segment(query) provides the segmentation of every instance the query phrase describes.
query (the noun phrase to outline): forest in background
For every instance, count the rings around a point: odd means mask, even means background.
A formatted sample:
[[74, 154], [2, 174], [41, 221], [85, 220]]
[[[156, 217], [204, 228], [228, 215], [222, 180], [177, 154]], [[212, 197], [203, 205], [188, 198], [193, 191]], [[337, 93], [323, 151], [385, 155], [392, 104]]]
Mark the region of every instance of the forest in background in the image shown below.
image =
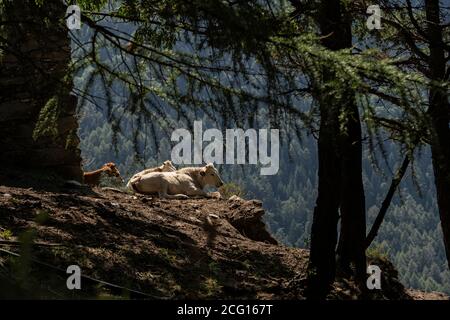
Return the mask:
[[[435, 200], [435, 193], [431, 164], [426, 155], [417, 158], [414, 168], [416, 181], [411, 176], [409, 171], [401, 184], [401, 197], [396, 195], [378, 235], [370, 249], [373, 254], [388, 256], [397, 268], [402, 282], [408, 287], [429, 291], [438, 291], [450, 293], [450, 273], [447, 268], [441, 230]], [[273, 176], [260, 176], [257, 169], [250, 166], [226, 165], [220, 166], [220, 172], [225, 182], [232, 182], [241, 186], [245, 193], [245, 198], [261, 199], [266, 210], [266, 221], [272, 234], [286, 245], [308, 249], [313, 210], [317, 194], [317, 159], [316, 140], [311, 136], [306, 136], [301, 140], [294, 140], [282, 146], [279, 173]], [[106, 120], [106, 115], [88, 102], [81, 112], [79, 133], [83, 158], [86, 164], [85, 169], [89, 170], [97, 168], [106, 162], [113, 161], [118, 165], [123, 176], [127, 178], [144, 168], [153, 167], [170, 158], [170, 141], [166, 138], [161, 139], [159, 151], [150, 143], [151, 137], [144, 138], [144, 132], [138, 141], [144, 158], [137, 161], [132, 136], [120, 135], [116, 151], [112, 143], [112, 127]], [[368, 213], [368, 226], [372, 223], [379, 209], [380, 204], [387, 192], [390, 176], [383, 173], [387, 166], [380, 161], [380, 169], [376, 168], [370, 159], [366, 150], [364, 161], [364, 176]], [[395, 146], [385, 144], [388, 163], [392, 165], [398, 162], [399, 152]], [[84, 77], [80, 76], [74, 80], [77, 86], [82, 85]], [[129, 128], [124, 127], [122, 132], [131, 132]]]
[[[450, 293], [450, 272], [447, 265], [437, 204], [430, 150], [427, 146], [416, 149], [413, 169], [409, 167], [390, 206], [385, 219], [375, 240], [369, 249], [370, 254], [387, 255], [398, 269], [400, 278], [406, 286], [429, 291], [439, 291]], [[127, 88], [122, 85], [113, 85], [114, 99], [108, 98], [101, 81], [90, 78], [93, 68], [87, 67], [74, 78], [76, 91], [81, 91], [90, 83], [90, 101], [83, 100], [80, 106], [80, 128], [79, 132], [83, 159], [87, 170], [94, 169], [109, 161], [116, 162], [126, 179], [144, 168], [153, 167], [170, 158], [171, 142], [162, 129], [158, 131], [159, 122], [148, 119], [142, 122], [134, 115], [128, 114]], [[219, 166], [225, 181], [235, 183], [245, 190], [246, 197], [262, 199], [267, 212], [266, 221], [273, 235], [287, 245], [309, 249], [314, 206], [317, 198], [317, 173], [318, 168], [317, 139], [306, 130], [299, 136], [285, 138], [281, 148], [280, 170], [276, 176], [259, 176], [259, 170], [251, 166], [225, 165]], [[367, 140], [363, 145], [363, 176], [367, 213], [367, 229], [371, 226], [379, 210], [397, 166], [405, 153], [398, 145], [390, 141], [384, 142], [375, 152]], [[123, 61], [122, 53], [114, 53], [101, 49], [98, 56], [114, 65]], [[208, 121], [210, 117], [202, 111], [193, 112], [184, 110], [193, 119]], [[79, 40], [88, 41], [92, 35], [92, 31], [85, 27]], [[120, 24], [120, 30], [132, 34], [134, 29], [133, 24]], [[162, 110], [167, 112], [167, 118], [177, 121], [170, 109], [163, 104]], [[120, 119], [119, 130], [112, 128], [111, 119]], [[368, 134], [367, 127], [363, 125], [363, 136]], [[115, 133], [120, 131], [115, 144]], [[269, 123], [268, 119], [262, 119], [262, 123]], [[187, 86], [182, 80], [181, 87]], [[193, 54], [192, 49], [184, 49]]]

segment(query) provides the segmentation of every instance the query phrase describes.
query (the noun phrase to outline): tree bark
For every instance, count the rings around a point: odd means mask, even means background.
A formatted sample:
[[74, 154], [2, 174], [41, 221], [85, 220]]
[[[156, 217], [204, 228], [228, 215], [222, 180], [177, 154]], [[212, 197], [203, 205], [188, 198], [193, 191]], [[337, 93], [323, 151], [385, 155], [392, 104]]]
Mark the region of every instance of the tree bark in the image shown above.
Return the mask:
[[329, 290], [330, 286], [334, 282], [336, 267], [335, 256], [335, 252], [337, 240], [337, 227], [339, 215], [338, 211], [339, 207], [339, 192], [336, 191], [339, 188], [341, 175], [339, 157], [336, 146], [338, 145], [337, 134], [339, 129], [338, 124], [338, 114], [336, 109], [331, 104], [329, 109], [323, 102], [320, 108], [321, 120], [319, 137], [318, 142], [318, 160], [319, 164], [318, 177], [318, 195], [314, 211], [311, 232], [311, 238], [308, 287], [308, 298], [321, 299], [325, 297]]
[[[445, 90], [436, 86], [432, 86], [429, 90], [429, 114], [431, 118], [432, 125], [431, 136], [431, 146], [433, 166], [437, 196], [437, 200], [442, 228], [447, 259], [450, 269], [450, 141], [449, 118], [449, 106], [447, 94]], [[445, 80], [446, 65], [445, 54], [442, 30], [440, 26], [440, 11], [439, 0], [425, 0], [427, 28], [430, 52], [429, 59], [430, 76], [432, 80], [441, 81]]]
[[[3, 15], [3, 33], [0, 42], [4, 53], [0, 61], [0, 142], [2, 148], [0, 155], [0, 168], [5, 171], [16, 170], [27, 173], [52, 174], [56, 173], [66, 179], [82, 181], [81, 153], [78, 147], [79, 139], [77, 135], [78, 121], [76, 116], [77, 98], [71, 94], [72, 84], [66, 77], [71, 59], [71, 49], [67, 27], [59, 22], [65, 15], [66, 7], [62, 1], [56, 0], [46, 1], [44, 5], [38, 6], [35, 1], [16, 0], [4, 2]], [[53, 99], [57, 102], [57, 110], [49, 109], [46, 119], [55, 116], [55, 121], [50, 121], [41, 126], [49, 129], [46, 133], [36, 139], [34, 132], [46, 105]], [[17, 184], [16, 179], [6, 179], [2, 184]], [[33, 185], [34, 181], [30, 180], [25, 184]]]
[[365, 288], [366, 268], [365, 243], [366, 233], [365, 198], [362, 176], [362, 156], [361, 127], [358, 108], [356, 102], [353, 91], [345, 94], [348, 102], [343, 105], [343, 111], [346, 115], [344, 130], [340, 135], [342, 156], [341, 163], [342, 168], [341, 172], [342, 176], [341, 199], [340, 211], [341, 213], [341, 224], [339, 242], [337, 251], [338, 257], [338, 267], [348, 275], [352, 275], [351, 263], [355, 268], [354, 274], [359, 285], [363, 289]]
[[[320, 110], [321, 122], [318, 145], [319, 165], [319, 177], [318, 196], [314, 213], [311, 235], [310, 265], [309, 280], [309, 298], [324, 298], [334, 280], [336, 271], [336, 259], [337, 229], [339, 217], [339, 207], [341, 211], [341, 224], [340, 243], [338, 252], [341, 264], [349, 268], [350, 264], [355, 263], [357, 279], [361, 280], [365, 279], [366, 266], [365, 251], [365, 200], [362, 179], [362, 159], [361, 128], [358, 109], [354, 93], [350, 88], [342, 88], [340, 98], [326, 91], [327, 85], [339, 76], [328, 70], [323, 70], [322, 88], [320, 88]], [[322, 43], [328, 50], [338, 50], [351, 47], [352, 43], [351, 30], [351, 20], [345, 13], [339, 0], [322, 1], [319, 8], [318, 20], [322, 36]], [[345, 115], [345, 124], [339, 119], [343, 111]]]
[[394, 178], [392, 179], [390, 187], [386, 196], [382, 203], [382, 205], [374, 222], [370, 230], [366, 239], [366, 249], [369, 247], [377, 235], [386, 214], [391, 202], [397, 188], [404, 176], [409, 165], [410, 161], [409, 156], [406, 156], [403, 161]]

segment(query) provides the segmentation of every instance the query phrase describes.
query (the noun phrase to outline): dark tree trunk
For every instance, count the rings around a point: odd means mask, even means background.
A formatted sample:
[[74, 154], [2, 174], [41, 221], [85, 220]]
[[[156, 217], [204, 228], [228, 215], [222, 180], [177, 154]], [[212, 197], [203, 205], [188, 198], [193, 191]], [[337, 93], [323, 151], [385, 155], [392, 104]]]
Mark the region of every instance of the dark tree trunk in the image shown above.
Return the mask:
[[341, 164], [342, 168], [341, 197], [341, 204], [340, 208], [341, 216], [341, 224], [339, 242], [337, 253], [339, 262], [338, 267], [345, 273], [352, 274], [351, 269], [351, 263], [355, 268], [355, 275], [358, 283], [363, 290], [365, 285], [366, 271], [365, 241], [366, 235], [365, 198], [362, 176], [362, 156], [361, 127], [358, 109], [353, 92], [348, 92], [345, 96], [347, 99], [347, 103], [343, 105], [343, 111], [346, 115], [346, 122], [343, 127], [345, 129], [341, 133], [341, 151], [342, 155]]
[[[335, 253], [337, 241], [337, 227], [339, 215], [339, 192], [341, 175], [340, 168], [340, 156], [338, 151], [339, 115], [339, 109], [331, 94], [323, 86], [317, 89], [320, 107], [320, 129], [318, 143], [318, 195], [314, 212], [311, 233], [310, 260], [308, 276], [308, 298], [321, 299], [325, 297], [334, 281], [336, 269]], [[340, 26], [336, 18], [340, 19], [340, 5], [339, 0], [333, 0], [328, 3], [322, 2], [319, 9], [319, 22], [321, 33], [324, 37], [322, 41], [324, 46], [332, 50], [339, 50], [337, 39]], [[325, 84], [335, 78], [335, 74], [325, 69], [322, 73], [322, 83]]]
[[338, 190], [340, 182], [340, 163], [337, 151], [338, 140], [336, 134], [339, 130], [338, 123], [338, 110], [330, 105], [329, 109], [324, 103], [320, 108], [321, 118], [320, 132], [318, 142], [318, 160], [319, 164], [318, 177], [318, 197], [316, 201], [316, 206], [314, 210], [313, 221], [311, 231], [311, 238], [308, 293], [309, 298], [324, 298], [334, 280], [336, 267], [335, 260], [335, 252], [337, 240], [337, 232], [339, 200], [339, 194]]
[[365, 245], [367, 249], [371, 244], [377, 235], [386, 214], [391, 202], [397, 188], [404, 176], [409, 165], [410, 161], [410, 157], [406, 156], [403, 161], [395, 176], [392, 180], [388, 191], [376, 218], [370, 230], [366, 239], [366, 243]]
[[[56, 0], [46, 1], [40, 8], [34, 1], [14, 0], [5, 3], [4, 13], [4, 33], [0, 44], [5, 52], [0, 62], [0, 131], [0, 144], [2, 148], [0, 155], [0, 168], [6, 172], [10, 169], [42, 174], [57, 173], [65, 178], [81, 181], [82, 177], [80, 151], [78, 147], [79, 141], [77, 134], [78, 122], [76, 115], [77, 99], [70, 94], [72, 82], [64, 81], [71, 58], [70, 41], [67, 28], [59, 22], [64, 17], [66, 8], [62, 1]], [[58, 112], [48, 112], [52, 116], [57, 113], [56, 121], [51, 125], [56, 134], [42, 136], [37, 139], [33, 135], [39, 116], [47, 102], [54, 97], [58, 98]], [[17, 178], [6, 182], [2, 179], [0, 183], [16, 183]], [[29, 180], [25, 183], [35, 183]]]
[[[319, 97], [321, 122], [318, 145], [319, 165], [319, 177], [318, 196], [314, 213], [311, 235], [311, 241], [309, 283], [309, 296], [313, 298], [324, 298], [335, 278], [336, 264], [337, 225], [339, 218], [339, 206], [341, 210], [341, 233], [339, 249], [340, 263], [348, 267], [354, 262], [358, 279], [362, 280], [365, 275], [366, 264], [365, 255], [365, 200], [362, 179], [362, 163], [361, 128], [358, 110], [353, 90], [343, 88], [341, 97], [337, 97], [327, 92], [327, 84], [338, 76], [328, 70], [323, 70], [323, 86], [319, 90]], [[344, 13], [339, 0], [321, 2], [318, 18], [324, 46], [331, 50], [338, 50], [351, 47], [352, 43], [351, 34], [351, 21]], [[343, 111], [346, 115], [346, 123], [341, 123], [340, 116]], [[344, 130], [340, 131], [343, 124]]]
[[[448, 264], [450, 268], [450, 141], [449, 118], [449, 106], [447, 94], [445, 90], [437, 87], [431, 87], [429, 91], [429, 112], [432, 123], [431, 150], [437, 196], [437, 200], [444, 239], [444, 242]], [[430, 55], [429, 65], [431, 78], [438, 81], [443, 81], [445, 77], [446, 63], [442, 31], [440, 25], [439, 8], [439, 0], [425, 0], [426, 9], [427, 29], [429, 43]]]
[[[348, 87], [343, 93], [340, 103], [341, 113], [345, 114], [344, 123], [339, 124], [343, 131], [340, 134], [341, 162], [342, 171], [341, 194], [340, 210], [341, 214], [341, 224], [339, 242], [337, 253], [339, 262], [338, 266], [341, 270], [351, 272], [350, 266], [353, 262], [355, 269], [355, 275], [360, 285], [365, 285], [366, 268], [365, 245], [366, 230], [365, 199], [362, 177], [362, 154], [361, 127], [359, 113], [354, 91]], [[339, 48], [350, 48], [352, 45], [351, 16], [343, 9], [341, 9], [340, 21], [341, 25], [337, 38]]]

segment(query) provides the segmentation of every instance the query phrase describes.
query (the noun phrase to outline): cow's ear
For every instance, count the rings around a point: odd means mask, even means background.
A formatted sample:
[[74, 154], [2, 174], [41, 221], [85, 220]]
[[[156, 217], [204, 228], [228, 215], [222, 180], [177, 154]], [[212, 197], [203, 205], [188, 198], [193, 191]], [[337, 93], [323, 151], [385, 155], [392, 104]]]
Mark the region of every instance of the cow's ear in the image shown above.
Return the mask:
[[204, 169], [200, 171], [200, 175], [203, 176], [207, 175], [206, 174], [206, 170]]

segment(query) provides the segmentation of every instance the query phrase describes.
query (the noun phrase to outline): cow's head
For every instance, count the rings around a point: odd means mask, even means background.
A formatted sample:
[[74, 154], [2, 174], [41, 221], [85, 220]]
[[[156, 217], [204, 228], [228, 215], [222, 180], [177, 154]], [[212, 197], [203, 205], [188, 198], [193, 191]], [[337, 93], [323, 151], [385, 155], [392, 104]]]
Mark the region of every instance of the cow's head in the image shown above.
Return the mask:
[[116, 177], [123, 181], [123, 180], [117, 167], [114, 163], [111, 162], [109, 163], [104, 164], [103, 169], [103, 170], [108, 176], [112, 177]]
[[175, 168], [170, 160], [166, 160], [166, 162], [165, 160], [162, 166], [161, 165], [162, 172], [171, 172], [176, 171], [176, 168]]
[[212, 163], [208, 163], [205, 167], [202, 168], [200, 172], [200, 176], [202, 177], [203, 186], [209, 185], [214, 186], [218, 188], [222, 186], [224, 184], [217, 170]]

